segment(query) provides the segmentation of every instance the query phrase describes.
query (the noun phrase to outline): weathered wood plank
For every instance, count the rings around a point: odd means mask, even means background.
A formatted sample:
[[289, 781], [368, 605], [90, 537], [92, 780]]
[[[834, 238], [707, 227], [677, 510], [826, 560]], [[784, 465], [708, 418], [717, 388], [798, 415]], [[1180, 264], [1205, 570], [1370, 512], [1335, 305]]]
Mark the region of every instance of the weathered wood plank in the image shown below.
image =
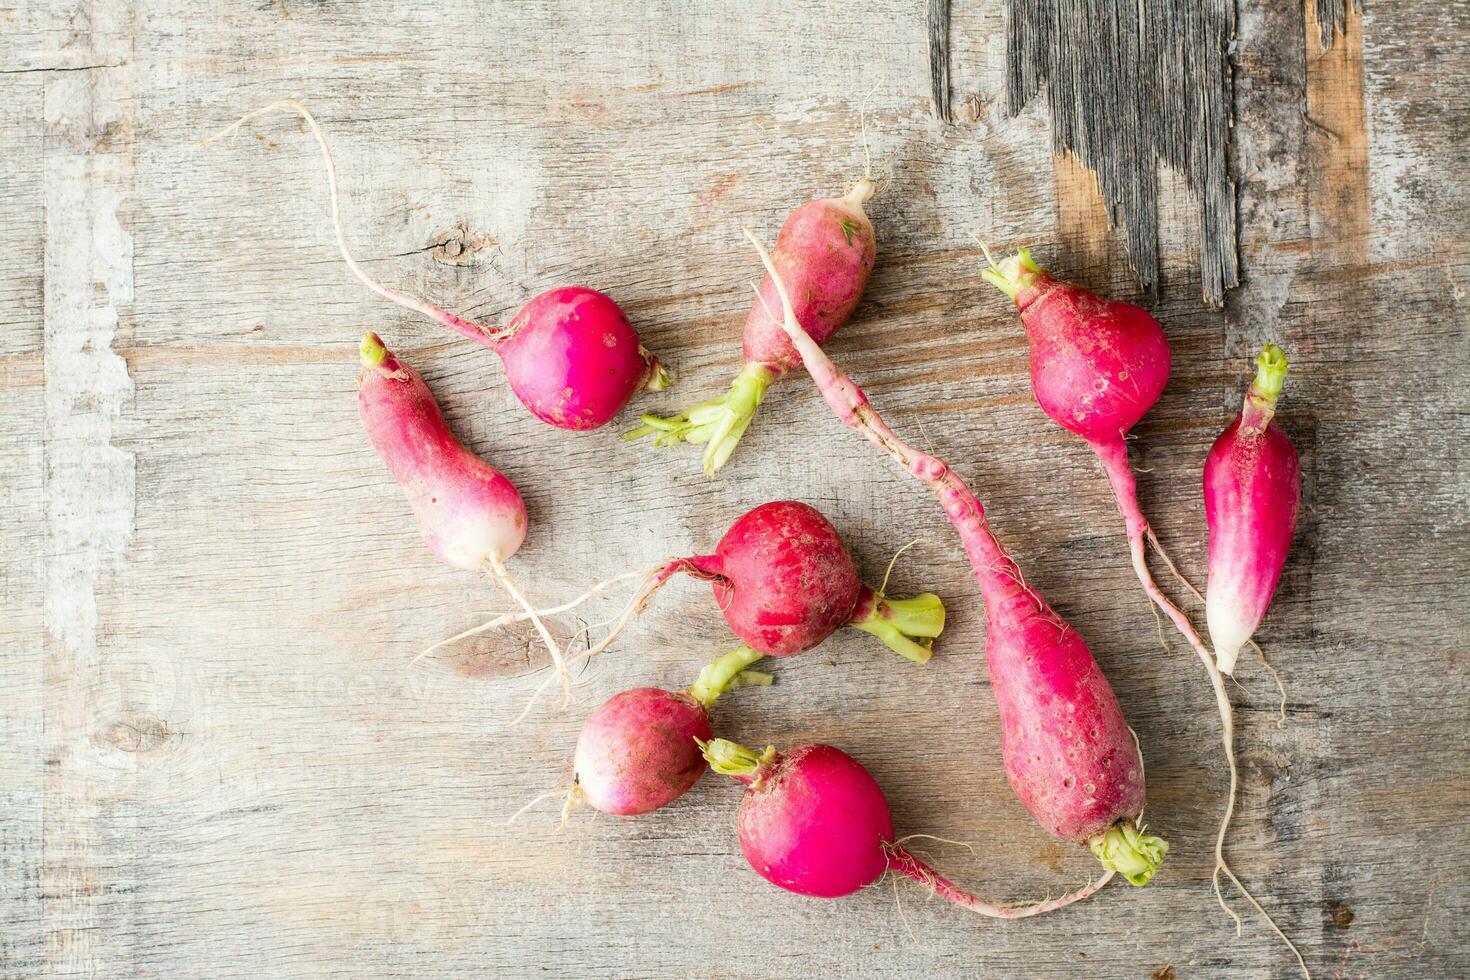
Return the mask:
[[[0, 970], [21, 975], [848, 976], [1141, 977], [1169, 964], [1179, 978], [1289, 976], [1292, 961], [1254, 920], [1237, 940], [1209, 894], [1209, 850], [1225, 782], [1203, 673], [1183, 645], [1159, 634], [1131, 575], [1113, 502], [1089, 451], [1046, 421], [1027, 394], [1024, 340], [1000, 296], [981, 283], [973, 232], [995, 245], [1026, 244], [1084, 283], [1136, 294], [1085, 181], [1052, 156], [1044, 111], [1005, 117], [1003, 11], [991, 4], [953, 7], [953, 125], [931, 120], [922, 4], [867, 3], [827, 18], [803, 6], [572, 5], [117, 3], [13, 12], [0, 121], [8, 194], [0, 196], [0, 442], [8, 462], [0, 529], [4, 591], [0, 776]], [[780, 683], [723, 702], [718, 725], [747, 742], [829, 740], [863, 758], [887, 789], [899, 827], [972, 843], [931, 852], [954, 876], [1004, 900], [1058, 892], [1091, 872], [1091, 857], [1047, 841], [1006, 787], [982, 664], [983, 626], [961, 551], [928, 497], [832, 419], [803, 378], [778, 385], [720, 482], [699, 475], [696, 456], [545, 429], [513, 403], [493, 358], [362, 292], [334, 255], [315, 148], [284, 116], [202, 151], [192, 141], [245, 109], [294, 93], [316, 108], [337, 149], [352, 242], [377, 275], [489, 320], [553, 284], [580, 280], [612, 292], [681, 381], [638, 407], [667, 407], [717, 391], [738, 367], [738, 329], [758, 267], [737, 229], [772, 235], [787, 210], [861, 173], [858, 110], [868, 93], [881, 258], [859, 316], [830, 347], [899, 430], [962, 468], [1034, 581], [1083, 632], [1111, 678], [1147, 752], [1151, 823], [1174, 843], [1165, 871], [1145, 889], [1114, 888], [1043, 923], [986, 923], [888, 885], [834, 904], [778, 893], [746, 870], [732, 832], [737, 787], [707, 779], [670, 810], [634, 821], [579, 816], [562, 831], [551, 802], [504, 826], [520, 804], [559, 785], [583, 712], [630, 684], [680, 685], [732, 640], [698, 585], [676, 584], [579, 687], [577, 707], [508, 725], [542, 675], [528, 634], [491, 639], [408, 670], [418, 648], [506, 603], [485, 581], [445, 571], [425, 553], [356, 423], [354, 347], [362, 329], [378, 328], [425, 372], [458, 432], [521, 485], [534, 525], [515, 574], [548, 601], [601, 576], [713, 545], [721, 528], [758, 501], [797, 496], [829, 513], [871, 578], [912, 538], [892, 588], [943, 594], [952, 620], [929, 666], [904, 665], [856, 634], [777, 668]], [[1264, 339], [1285, 341], [1295, 365], [1282, 416], [1303, 451], [1308, 486], [1300, 539], [1262, 638], [1289, 686], [1289, 721], [1278, 729], [1270, 679], [1247, 664], [1237, 694], [1246, 785], [1230, 856], [1325, 977], [1464, 976], [1470, 916], [1465, 640], [1470, 639], [1465, 186], [1465, 37], [1408, 28], [1444, 14], [1415, 1], [1378, 30], [1370, 13], [1323, 62], [1303, 6], [1241, 4], [1235, 136], [1244, 281], [1219, 313], [1198, 307], [1197, 222], [1182, 183], [1160, 184], [1161, 315], [1176, 353], [1174, 381], [1136, 439], [1145, 507], [1188, 574], [1203, 579], [1204, 532], [1197, 485], [1202, 451], [1238, 403], [1247, 359]], [[459, 228], [487, 245], [461, 260], [431, 245]], [[120, 288], [116, 231], [132, 240], [130, 298]], [[1330, 172], [1354, 178], [1342, 229]], [[133, 486], [93, 463], [132, 456]], [[126, 538], [95, 534], [126, 502]], [[1303, 117], [1316, 121], [1359, 129], [1335, 144]], [[612, 615], [613, 599], [589, 605], [589, 624]]]

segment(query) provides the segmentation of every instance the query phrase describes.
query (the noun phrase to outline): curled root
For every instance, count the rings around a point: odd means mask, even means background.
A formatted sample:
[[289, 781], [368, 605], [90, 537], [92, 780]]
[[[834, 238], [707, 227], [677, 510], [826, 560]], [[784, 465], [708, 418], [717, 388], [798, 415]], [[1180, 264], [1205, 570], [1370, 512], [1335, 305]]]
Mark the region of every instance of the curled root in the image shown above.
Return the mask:
[[[530, 619], [551, 656], [553, 667], [552, 679], [561, 679], [564, 691], [563, 708], [572, 700], [571, 675], [567, 668], [563, 649], [552, 636], [539, 614], [522, 593], [499, 559], [492, 556], [487, 561], [487, 565], [494, 578], [516, 603], [520, 605]], [[517, 721], [524, 718], [541, 692], [547, 686], [544, 682], [537, 690]]]
[[998, 904], [981, 899], [959, 888], [898, 844], [894, 843], [886, 846], [889, 868], [914, 879], [935, 894], [983, 916], [1002, 919], [1019, 919], [1052, 912], [1089, 897], [1106, 885], [1116, 874], [1110, 869], [1101, 878], [1056, 899], [1018, 906]]
[[1249, 644], [1257, 653], [1262, 665], [1272, 677], [1278, 689], [1280, 698], [1279, 707], [1279, 715], [1277, 725], [1278, 729], [1283, 728], [1287, 720], [1287, 694], [1279, 674], [1269, 660], [1261, 647], [1253, 640], [1247, 640]]

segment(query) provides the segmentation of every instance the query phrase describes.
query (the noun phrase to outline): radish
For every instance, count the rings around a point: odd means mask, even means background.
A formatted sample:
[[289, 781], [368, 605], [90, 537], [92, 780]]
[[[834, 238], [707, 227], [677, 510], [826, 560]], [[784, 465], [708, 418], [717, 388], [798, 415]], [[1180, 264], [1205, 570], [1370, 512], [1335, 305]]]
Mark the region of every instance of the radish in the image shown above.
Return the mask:
[[387, 349], [377, 334], [368, 332], [361, 342], [360, 356], [363, 367], [359, 382], [359, 411], [361, 422], [378, 454], [405, 493], [426, 545], [439, 560], [457, 569], [488, 571], [526, 612], [551, 655], [555, 673], [570, 690], [562, 650], [507, 571], [504, 564], [521, 548], [529, 525], [522, 497], [511, 481], [456, 440], [423, 377]]
[[[603, 638], [581, 655], [587, 659], [606, 650], [667, 582], [680, 573], [708, 582], [731, 631], [762, 656], [785, 657], [808, 651], [844, 624], [869, 633], [906, 658], [921, 663], [932, 657], [932, 641], [943, 631], [945, 612], [939, 596], [927, 593], [905, 600], [885, 596], [886, 580], [875, 590], [862, 584], [855, 564], [836, 529], [817, 509], [794, 500], [761, 504], [738, 519], [723, 536], [713, 554], [675, 558], [642, 574], [639, 588]], [[519, 614], [499, 617], [441, 642], [437, 647], [523, 617]], [[604, 581], [557, 611], [572, 607], [609, 584]]]
[[616, 302], [598, 291], [580, 286], [552, 289], [531, 299], [503, 329], [480, 325], [387, 287], [366, 274], [347, 245], [341, 217], [335, 165], [325, 135], [307, 108], [293, 100], [282, 100], [247, 114], [230, 126], [205, 140], [206, 144], [231, 133], [255, 117], [283, 108], [299, 115], [311, 129], [324, 157], [331, 197], [332, 219], [339, 249], [349, 268], [367, 287], [389, 301], [422, 314], [499, 354], [511, 388], [522, 404], [541, 420], [564, 430], [591, 430], [608, 423], [640, 389], [660, 390], [672, 382], [668, 374], [640, 343], [639, 337]]
[[1025, 580], [1019, 568], [992, 533], [979, 500], [942, 460], [907, 445], [887, 426], [858, 387], [833, 364], [796, 318], [788, 292], [765, 247], [747, 230], [773, 280], [785, 315], [781, 320], [828, 405], [840, 419], [898, 460], [911, 474], [934, 490], [965, 548], [985, 602], [988, 621], [986, 653], [992, 688], [1000, 711], [1005, 768], [1012, 787], [1033, 816], [1055, 838], [1088, 845], [1104, 866], [1140, 886], [1152, 877], [1168, 848], [1163, 840], [1144, 833], [1141, 820], [1145, 794], [1142, 755], [1111, 688], [1083, 640]]
[[574, 757], [574, 781], [568, 807], [581, 798], [600, 812], [618, 815], [641, 815], [663, 806], [684, 794], [699, 778], [706, 768], [697, 742], [711, 739], [710, 709], [726, 690], [747, 685], [771, 685], [772, 675], [745, 669], [762, 656], [744, 645], [705, 666], [697, 681], [682, 693], [653, 688], [637, 688], [614, 695], [589, 716], [579, 736]]
[[1156, 402], [1169, 378], [1170, 352], [1162, 327], [1150, 313], [1135, 305], [1101, 297], [1080, 286], [1055, 279], [1034, 261], [1028, 249], [1019, 249], [1016, 255], [996, 264], [985, 250], [990, 266], [982, 276], [1014, 301], [1027, 334], [1033, 392], [1042, 410], [1056, 423], [1085, 439], [1101, 461], [1126, 526], [1133, 569], [1146, 594], [1168, 616], [1199, 657], [1209, 676], [1222, 724], [1222, 740], [1230, 777], [1226, 808], [1217, 833], [1214, 878], [1216, 899], [1241, 929], [1239, 917], [1226, 905], [1219, 884], [1219, 874], [1227, 875], [1293, 951], [1297, 951], [1228, 867], [1222, 849], [1235, 808], [1239, 779], [1233, 746], [1233, 712], [1218, 664], [1187, 615], [1160, 591], [1146, 563], [1145, 540], [1173, 567], [1139, 507], [1125, 440], [1128, 432]]
[[759, 754], [734, 742], [720, 739], [699, 742], [705, 759], [715, 771], [730, 776], [747, 786], [738, 811], [738, 832], [743, 853], [751, 867], [767, 881], [796, 894], [825, 898], [842, 898], [874, 883], [889, 869], [914, 878], [934, 893], [983, 916], [1006, 919], [1023, 918], [1055, 910], [1091, 896], [1111, 879], [1115, 871], [1109, 870], [1098, 881], [1058, 899], [1021, 907], [1002, 906], [973, 896], [948, 881], [896, 841], [888, 804], [876, 780], [857, 760], [831, 745], [809, 744], [778, 754], [772, 746]]
[[[861, 297], [877, 256], [874, 230], [862, 207], [875, 193], [878, 185], [864, 177], [842, 197], [812, 201], [790, 214], [778, 235], [775, 262], [799, 298], [797, 312], [803, 327], [820, 343], [825, 343], [851, 316]], [[685, 442], [706, 445], [703, 468], [710, 478], [728, 461], [765, 396], [766, 388], [802, 362], [771, 310], [776, 301], [768, 276], [759, 289], [760, 300], [753, 305], [745, 321], [743, 346], [744, 366], [728, 392], [671, 418], [643, 414], [643, 426], [624, 435], [629, 440], [653, 434], [655, 445], [662, 447]]]
[[1221, 435], [1210, 450], [1204, 469], [1205, 512], [1210, 535], [1206, 612], [1207, 623], [1219, 667], [1225, 674], [1232, 674], [1239, 651], [1261, 623], [1278, 584], [1295, 529], [1300, 499], [1299, 458], [1288, 434], [1272, 419], [1288, 368], [1284, 351], [1268, 343], [1257, 359], [1257, 375], [1246, 396], [1242, 413]]

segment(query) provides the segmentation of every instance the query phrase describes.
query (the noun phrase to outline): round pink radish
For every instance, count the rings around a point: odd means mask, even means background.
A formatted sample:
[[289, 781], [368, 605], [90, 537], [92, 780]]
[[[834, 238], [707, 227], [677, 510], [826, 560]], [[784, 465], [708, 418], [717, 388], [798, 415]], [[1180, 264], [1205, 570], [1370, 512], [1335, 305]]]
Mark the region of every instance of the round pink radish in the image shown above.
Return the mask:
[[565, 287], [541, 293], [524, 306], [505, 329], [484, 326], [387, 287], [366, 274], [348, 248], [341, 219], [335, 165], [323, 131], [305, 107], [293, 100], [283, 100], [250, 113], [205, 142], [227, 135], [252, 118], [280, 109], [295, 112], [308, 124], [324, 156], [331, 195], [332, 218], [340, 253], [352, 272], [370, 289], [389, 301], [422, 314], [500, 354], [512, 392], [537, 418], [562, 429], [589, 430], [608, 423], [639, 389], [658, 390], [670, 384], [670, 376], [640, 344], [638, 335], [616, 303], [604, 294], [584, 287]]
[[455, 568], [488, 571], [524, 610], [550, 653], [556, 676], [561, 678], [569, 694], [570, 682], [560, 647], [505, 568], [505, 562], [520, 549], [528, 529], [527, 515], [520, 493], [507, 477], [464, 447], [451, 433], [428, 386], [417, 372], [390, 352], [374, 332], [362, 339], [360, 354], [363, 367], [359, 382], [359, 416], [373, 446], [407, 497], [426, 545], [437, 558]]
[[707, 665], [691, 688], [677, 693], [655, 688], [636, 688], [613, 696], [590, 715], [580, 733], [574, 756], [574, 792], [600, 812], [618, 815], [635, 815], [649, 812], [677, 799], [697, 781], [705, 768], [698, 743], [711, 739], [710, 710], [726, 690], [748, 685], [769, 685], [773, 680], [770, 674], [745, 669], [761, 658], [757, 652], [742, 646]]
[[[1057, 838], [1088, 844], [1105, 866], [1141, 886], [1151, 878], [1168, 848], [1161, 839], [1143, 834], [1139, 822], [1144, 800], [1142, 761], [1113, 692], [1082, 639], [1031, 586], [990, 529], [982, 503], [944, 461], [908, 445], [887, 426], [858, 386], [837, 368], [796, 319], [785, 284], [776, 276], [786, 329], [828, 405], [839, 418], [900, 462], [909, 473], [933, 489], [962, 542], [984, 599], [987, 615], [986, 653], [993, 689], [1002, 719], [1002, 750], [1010, 783], [1037, 821]], [[771, 258], [759, 241], [750, 235], [769, 273], [775, 273]]]
[[602, 812], [618, 815], [634, 815], [650, 812], [678, 798], [698, 780], [705, 766], [695, 739], [708, 740], [711, 736], [710, 718], [705, 707], [688, 695], [652, 688], [637, 688], [619, 693], [600, 706], [587, 720], [579, 736], [574, 757], [575, 783], [590, 805]]
[[1207, 596], [1207, 624], [1221, 671], [1232, 672], [1242, 645], [1248, 642], [1261, 622], [1276, 590], [1295, 530], [1300, 500], [1300, 471], [1297, 453], [1288, 435], [1272, 417], [1287, 374], [1287, 360], [1281, 348], [1269, 343], [1257, 359], [1258, 374], [1246, 397], [1243, 411], [1213, 444], [1204, 467], [1205, 514], [1210, 533]]
[[733, 742], [720, 739], [700, 745], [712, 769], [730, 776], [748, 786], [737, 813], [740, 845], [749, 865], [766, 880], [790, 892], [821, 898], [840, 898], [869, 886], [890, 869], [913, 878], [937, 894], [981, 915], [997, 918], [1022, 918], [1052, 911], [1090, 896], [1111, 878], [1111, 871], [1097, 882], [1056, 900], [1017, 907], [1002, 906], [979, 898], [955, 886], [894, 841], [894, 828], [885, 796], [875, 780], [859, 762], [837, 748], [821, 744], [806, 745], [778, 754], [772, 746], [760, 755]]
[[[590, 657], [609, 647], [663, 586], [680, 572], [709, 582], [715, 599], [733, 633], [763, 656], [794, 656], [819, 644], [840, 626], [848, 625], [875, 636], [905, 658], [921, 663], [932, 657], [931, 642], [944, 630], [944, 607], [938, 596], [928, 593], [908, 599], [893, 599], [862, 584], [855, 564], [834, 526], [815, 508], [796, 501], [778, 501], [757, 506], [737, 520], [720, 540], [714, 554], [675, 558], [645, 574], [640, 588], [604, 637], [584, 654]], [[602, 589], [601, 583], [581, 598]]]
[[[791, 289], [800, 323], [818, 343], [825, 343], [850, 318], [860, 300], [876, 259], [876, 235], [862, 207], [877, 190], [872, 180], [859, 180], [844, 197], [813, 201], [792, 212], [780, 231], [775, 251], [775, 263]], [[728, 392], [669, 419], [645, 414], [642, 427], [626, 434], [625, 439], [654, 435], [656, 446], [670, 446], [682, 441], [705, 445], [704, 469], [711, 477], [727, 462], [762, 401], [768, 386], [801, 362], [780, 324], [780, 304], [768, 276], [762, 283], [745, 323], [743, 345], [745, 365]]]

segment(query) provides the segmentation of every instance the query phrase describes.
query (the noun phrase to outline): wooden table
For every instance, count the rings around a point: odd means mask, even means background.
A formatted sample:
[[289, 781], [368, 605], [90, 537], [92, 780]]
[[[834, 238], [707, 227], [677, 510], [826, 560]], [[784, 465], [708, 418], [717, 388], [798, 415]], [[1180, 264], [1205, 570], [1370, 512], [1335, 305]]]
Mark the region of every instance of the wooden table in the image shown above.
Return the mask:
[[[996, 4], [953, 5], [954, 126], [930, 119], [923, 4], [608, 5], [50, 0], [0, 10], [0, 318], [3, 640], [0, 662], [0, 973], [81, 976], [1257, 977], [1291, 975], [1294, 962], [1252, 915], [1239, 939], [1211, 896], [1209, 847], [1226, 786], [1211, 698], [1199, 665], [1175, 635], [1161, 635], [1129, 569], [1120, 521], [1092, 454], [1043, 418], [1028, 394], [1024, 337], [1001, 296], [982, 283], [974, 232], [1001, 246], [1028, 243], [1061, 274], [1137, 298], [1087, 174], [1049, 154], [1045, 105], [1008, 119], [1000, 109], [1004, 11]], [[1281, 418], [1304, 455], [1305, 497], [1300, 535], [1262, 638], [1290, 693], [1284, 725], [1268, 675], [1247, 659], [1236, 688], [1245, 788], [1229, 854], [1322, 977], [1445, 977], [1470, 975], [1468, 480], [1466, 8], [1417, 0], [1376, 6], [1327, 52], [1293, 4], [1241, 3], [1235, 135], [1244, 282], [1220, 312], [1200, 304], [1190, 201], [1166, 174], [1163, 291], [1146, 301], [1167, 325], [1176, 360], [1172, 383], [1133, 442], [1145, 508], [1187, 573], [1202, 582], [1205, 538], [1198, 483], [1205, 448], [1237, 407], [1253, 353], [1273, 338], [1294, 358]], [[294, 94], [316, 109], [338, 150], [350, 235], [373, 273], [463, 313], [497, 322], [540, 289], [581, 280], [612, 293], [681, 380], [637, 406], [665, 410], [720, 391], [738, 366], [738, 332], [759, 268], [739, 226], [772, 236], [789, 210], [862, 174], [858, 108], [867, 96], [881, 260], [856, 319], [829, 348], [904, 435], [951, 460], [981, 493], [1028, 575], [1083, 633], [1111, 679], [1148, 756], [1149, 823], [1173, 843], [1164, 871], [1144, 890], [1120, 885], [1044, 921], [988, 922], [889, 883], [835, 903], [779, 893], [747, 869], [734, 839], [735, 784], [710, 777], [668, 810], [633, 821], [577, 813], [563, 830], [552, 800], [505, 824], [524, 803], [563, 784], [580, 719], [604, 697], [634, 684], [680, 686], [732, 640], [700, 585], [672, 586], [615, 650], [584, 673], [573, 708], [510, 724], [543, 674], [528, 632], [507, 633], [409, 669], [415, 651], [507, 603], [487, 582], [433, 561], [355, 418], [357, 336], [377, 328], [425, 373], [459, 433], [521, 486], [534, 524], [514, 572], [546, 604], [601, 577], [712, 546], [724, 526], [755, 503], [789, 496], [815, 503], [839, 525], [868, 577], [916, 538], [893, 574], [895, 592], [940, 591], [951, 623], [927, 667], [900, 662], [855, 633], [778, 667], [779, 686], [729, 696], [718, 726], [750, 744], [829, 740], [862, 758], [886, 788], [901, 829], [970, 843], [915, 842], [950, 874], [1007, 902], [1060, 893], [1096, 871], [1089, 854], [1047, 840], [1007, 788], [982, 658], [983, 620], [959, 545], [930, 496], [833, 419], [803, 375], [779, 385], [720, 480], [702, 477], [695, 454], [618, 441], [634, 414], [593, 435], [551, 431], [513, 403], [494, 357], [359, 288], [332, 249], [320, 160], [296, 121], [273, 116], [206, 150], [193, 141], [245, 110]], [[617, 608], [612, 597], [587, 607], [593, 625]]]

